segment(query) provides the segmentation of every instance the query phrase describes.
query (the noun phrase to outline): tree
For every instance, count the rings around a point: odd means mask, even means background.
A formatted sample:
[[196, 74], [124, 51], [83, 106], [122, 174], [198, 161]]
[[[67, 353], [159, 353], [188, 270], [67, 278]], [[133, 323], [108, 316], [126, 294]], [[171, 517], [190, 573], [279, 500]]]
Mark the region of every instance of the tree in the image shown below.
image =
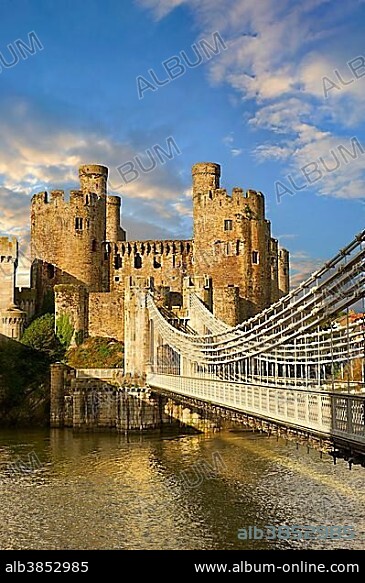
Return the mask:
[[63, 358], [65, 350], [55, 333], [55, 317], [51, 314], [46, 314], [33, 321], [25, 331], [22, 337], [21, 342], [25, 345], [30, 347], [37, 351], [45, 353], [50, 360], [54, 362]]

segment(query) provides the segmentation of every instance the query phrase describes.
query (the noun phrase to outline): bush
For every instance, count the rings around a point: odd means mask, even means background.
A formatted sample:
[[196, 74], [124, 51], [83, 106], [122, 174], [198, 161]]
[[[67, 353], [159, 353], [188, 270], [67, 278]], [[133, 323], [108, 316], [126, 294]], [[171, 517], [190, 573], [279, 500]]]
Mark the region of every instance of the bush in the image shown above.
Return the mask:
[[46, 355], [50, 362], [55, 362], [62, 359], [65, 353], [65, 349], [55, 334], [55, 317], [51, 314], [46, 314], [33, 321], [25, 331], [21, 340], [22, 344], [27, 346]]
[[56, 333], [57, 337], [61, 344], [66, 351], [68, 349], [71, 343], [74, 333], [74, 329], [71, 323], [70, 318], [67, 314], [62, 314], [57, 318], [56, 327]]
[[77, 368], [122, 368], [124, 361], [124, 344], [111, 338], [97, 337], [90, 337], [77, 347], [73, 347], [69, 349], [66, 355], [67, 363], [71, 366]]

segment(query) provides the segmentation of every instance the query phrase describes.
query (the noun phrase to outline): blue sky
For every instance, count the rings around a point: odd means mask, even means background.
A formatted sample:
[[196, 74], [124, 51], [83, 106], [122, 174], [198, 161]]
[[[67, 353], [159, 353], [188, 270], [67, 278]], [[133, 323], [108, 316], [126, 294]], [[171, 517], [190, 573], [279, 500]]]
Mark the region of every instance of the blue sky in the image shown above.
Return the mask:
[[[20, 38], [30, 46], [29, 34], [33, 32], [43, 48], [38, 47], [11, 67], [2, 66], [0, 78], [0, 234], [18, 234], [23, 246], [20, 284], [27, 268], [30, 196], [36, 191], [58, 187], [68, 189], [77, 186], [77, 169], [81, 163], [96, 162], [110, 166], [110, 188], [123, 197], [123, 224], [130, 238], [191, 237], [191, 166], [198, 161], [214, 161], [222, 165], [222, 185], [230, 191], [233, 185], [260, 190], [266, 195], [267, 215], [272, 222], [272, 232], [291, 253], [293, 282], [298, 282], [339, 249], [364, 227], [365, 134], [364, 129], [365, 79], [365, 47], [363, 37], [365, 6], [364, 1], [310, 0], [303, 2], [285, 0], [137, 0], [133, 1], [97, 0], [79, 1], [3, 0], [0, 27], [0, 52], [5, 63], [11, 63], [11, 48]], [[146, 151], [157, 144], [163, 147], [170, 136], [181, 153], [120, 188], [121, 180], [116, 169], [140, 155], [147, 165]], [[162, 63], [175, 56], [183, 63], [184, 74], [155, 90], [145, 90], [139, 100], [136, 80], [139, 76], [153, 82], [149, 69], [162, 81], [168, 77]], [[213, 45], [216, 32], [225, 44], [207, 58], [199, 44], [203, 39]], [[195, 68], [187, 67], [180, 54], [184, 50], [192, 63], [194, 42], [203, 56], [203, 62]], [[293, 193], [277, 197], [284, 187], [290, 187]]]

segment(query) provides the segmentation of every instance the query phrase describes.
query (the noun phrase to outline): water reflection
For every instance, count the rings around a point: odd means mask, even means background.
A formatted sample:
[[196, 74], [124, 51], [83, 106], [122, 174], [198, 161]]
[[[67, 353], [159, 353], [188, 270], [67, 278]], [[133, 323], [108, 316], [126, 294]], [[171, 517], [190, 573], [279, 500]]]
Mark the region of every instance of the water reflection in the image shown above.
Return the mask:
[[[127, 437], [109, 433], [75, 434], [70, 430], [24, 432], [0, 431], [0, 521], [0, 548], [23, 549], [242, 549], [277, 548], [363, 548], [365, 537], [364, 470], [355, 466], [351, 472], [343, 462], [334, 467], [330, 458], [320, 459], [318, 454], [290, 444], [247, 432], [224, 432], [210, 436], [161, 437], [157, 434]], [[314, 525], [353, 525], [356, 529], [356, 539], [350, 541], [299, 541], [237, 540], [238, 528], [281, 524]], [[36, 453], [42, 465], [31, 472], [8, 472], [9, 464], [16, 459], [26, 459], [30, 452]], [[219, 463], [214, 477], [214, 460]]]

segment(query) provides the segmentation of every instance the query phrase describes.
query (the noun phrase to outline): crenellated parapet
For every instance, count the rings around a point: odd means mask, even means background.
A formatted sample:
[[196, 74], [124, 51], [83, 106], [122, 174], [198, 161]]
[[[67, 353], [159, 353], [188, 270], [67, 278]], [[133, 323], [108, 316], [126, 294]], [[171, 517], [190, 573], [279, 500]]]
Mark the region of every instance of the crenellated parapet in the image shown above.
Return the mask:
[[173, 254], [188, 254], [192, 252], [192, 240], [147, 240], [145, 241], [127, 241], [118, 243], [115, 247], [115, 252], [119, 252], [123, 256], [127, 255], [140, 254], [141, 256], [156, 255], [163, 255], [167, 256]]

